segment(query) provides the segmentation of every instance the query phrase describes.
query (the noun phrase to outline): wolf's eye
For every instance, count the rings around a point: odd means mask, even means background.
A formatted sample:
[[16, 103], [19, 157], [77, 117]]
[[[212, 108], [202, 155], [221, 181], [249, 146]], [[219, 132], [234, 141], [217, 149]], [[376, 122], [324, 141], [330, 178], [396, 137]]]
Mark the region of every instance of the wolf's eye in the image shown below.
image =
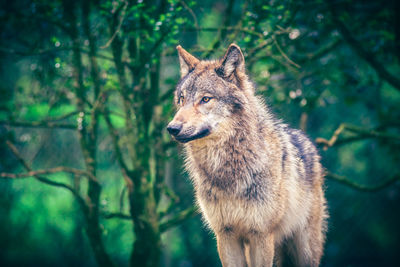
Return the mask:
[[182, 95], [180, 95], [178, 102], [178, 104], [182, 104], [184, 100], [184, 96]]
[[211, 97], [208, 97], [206, 96], [202, 98], [201, 101], [202, 103], [206, 103], [210, 101]]

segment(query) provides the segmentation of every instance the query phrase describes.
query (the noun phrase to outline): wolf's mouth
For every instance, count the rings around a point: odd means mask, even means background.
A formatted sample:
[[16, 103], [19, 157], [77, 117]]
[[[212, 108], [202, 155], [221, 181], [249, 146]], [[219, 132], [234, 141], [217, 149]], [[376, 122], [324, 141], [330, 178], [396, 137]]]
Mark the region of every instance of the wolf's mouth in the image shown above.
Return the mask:
[[188, 136], [184, 135], [185, 136], [179, 136], [179, 135], [175, 137], [176, 140], [182, 143], [186, 143], [190, 141], [202, 138], [210, 134], [210, 130], [209, 128], [205, 128], [198, 133], [192, 136]]

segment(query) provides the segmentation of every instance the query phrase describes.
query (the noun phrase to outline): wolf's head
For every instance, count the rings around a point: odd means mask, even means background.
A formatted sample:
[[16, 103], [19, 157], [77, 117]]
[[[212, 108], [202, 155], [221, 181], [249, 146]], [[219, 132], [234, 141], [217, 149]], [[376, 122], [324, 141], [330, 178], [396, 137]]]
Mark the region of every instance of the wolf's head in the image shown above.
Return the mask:
[[245, 104], [248, 100], [248, 95], [253, 94], [251, 86], [245, 73], [244, 57], [239, 47], [231, 43], [224, 57], [218, 61], [200, 61], [180, 46], [177, 47], [179, 56], [181, 79], [177, 86], [175, 93], [175, 103], [177, 107], [177, 112], [172, 121], [168, 124], [167, 129], [171, 135], [173, 135], [177, 141], [184, 143], [202, 138], [218, 138], [219, 133], [231, 131], [232, 125], [229, 121], [232, 117], [241, 113]]

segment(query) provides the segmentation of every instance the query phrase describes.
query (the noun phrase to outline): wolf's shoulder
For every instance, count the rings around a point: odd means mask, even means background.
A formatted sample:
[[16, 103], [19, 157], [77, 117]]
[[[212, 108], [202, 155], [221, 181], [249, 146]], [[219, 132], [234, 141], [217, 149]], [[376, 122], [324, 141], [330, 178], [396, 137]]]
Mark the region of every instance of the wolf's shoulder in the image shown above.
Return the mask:
[[280, 133], [283, 153], [282, 161], [282, 167], [284, 168], [291, 164], [288, 163], [293, 161], [296, 166], [297, 171], [304, 180], [311, 184], [317, 179], [316, 175], [320, 174], [320, 157], [318, 151], [316, 147], [310, 138], [301, 130], [292, 128], [286, 124], [275, 125]]

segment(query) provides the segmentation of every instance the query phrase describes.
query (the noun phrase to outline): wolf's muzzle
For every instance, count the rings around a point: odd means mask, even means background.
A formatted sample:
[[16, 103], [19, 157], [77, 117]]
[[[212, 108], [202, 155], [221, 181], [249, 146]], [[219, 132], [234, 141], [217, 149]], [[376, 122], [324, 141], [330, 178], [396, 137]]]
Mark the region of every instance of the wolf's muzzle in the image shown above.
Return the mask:
[[175, 136], [175, 139], [180, 142], [182, 143], [186, 143], [190, 141], [202, 138], [209, 135], [210, 134], [210, 130], [207, 128], [205, 128], [201, 130], [196, 134], [185, 134], [185, 130], [184, 132], [180, 134]]

